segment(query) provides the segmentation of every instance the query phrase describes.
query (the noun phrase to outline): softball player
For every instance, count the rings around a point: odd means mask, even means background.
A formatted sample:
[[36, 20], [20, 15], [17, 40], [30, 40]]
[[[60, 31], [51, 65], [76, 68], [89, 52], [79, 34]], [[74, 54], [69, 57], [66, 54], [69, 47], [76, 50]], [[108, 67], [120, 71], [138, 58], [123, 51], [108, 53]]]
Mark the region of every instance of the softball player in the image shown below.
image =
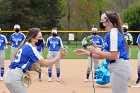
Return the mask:
[[136, 84], [140, 84], [140, 33], [139, 36], [137, 38], [138, 50], [138, 77], [136, 83]]
[[126, 23], [125, 22], [122, 26], [124, 34], [125, 40], [126, 38], [128, 52], [129, 53], [129, 57], [131, 57], [131, 52], [130, 47], [131, 47], [133, 43], [133, 39], [132, 35], [128, 32], [128, 24]]
[[[4, 65], [5, 55], [5, 51], [4, 51], [6, 47], [7, 42], [8, 44], [6, 37], [0, 33], [0, 80], [3, 80], [4, 70]], [[1, 33], [1, 29], [0, 27], [0, 31]]]
[[6, 87], [8, 88], [11, 93], [27, 93], [27, 89], [24, 85], [22, 78], [23, 78], [24, 73], [26, 73], [32, 68], [30, 68], [33, 64], [38, 62], [40, 64], [46, 67], [47, 67], [53, 64], [59, 60], [64, 56], [67, 54], [67, 50], [62, 50], [60, 54], [56, 57], [50, 60], [44, 59], [39, 53], [36, 48], [36, 46], [40, 45], [43, 41], [41, 32], [39, 28], [31, 28], [27, 34], [27, 36], [25, 44], [24, 43], [18, 51], [15, 59], [11, 64], [10, 63], [9, 69], [5, 74], [4, 79]]
[[[99, 48], [101, 48], [103, 43], [102, 37], [96, 34], [98, 34], [98, 28], [97, 30], [96, 26], [93, 26], [92, 31], [92, 35], [89, 37], [92, 39], [93, 43], [94, 44]], [[86, 76], [85, 82], [88, 82], [89, 80], [90, 73], [92, 65], [92, 62], [91, 61], [95, 62], [94, 63], [94, 69], [97, 69], [98, 68], [98, 64], [99, 60], [94, 58], [90, 59], [92, 58], [89, 56], [88, 57], [88, 66]], [[97, 79], [95, 78], [96, 74], [97, 73], [94, 73], [94, 79]]]
[[131, 78], [132, 70], [131, 66], [128, 59], [129, 59], [128, 52], [127, 53], [126, 43], [123, 37], [123, 33], [121, 29], [121, 23], [119, 15], [117, 13], [109, 11], [106, 11], [106, 12], [102, 14], [100, 24], [100, 28], [105, 30], [109, 32], [105, 35], [104, 40], [103, 47], [103, 51], [97, 50], [96, 47], [92, 46], [87, 46], [88, 50], [84, 50], [80, 49], [78, 50], [74, 50], [75, 54], [80, 55], [92, 55], [93, 58], [102, 59], [106, 59], [107, 62], [109, 67], [110, 75], [110, 80], [112, 91], [114, 93], [128, 93], [128, 80]]
[[16, 24], [14, 26], [15, 33], [13, 33], [10, 37], [10, 43], [12, 44], [11, 48], [10, 61], [13, 62], [14, 60], [15, 51], [17, 51], [18, 47], [21, 43], [26, 37], [25, 36], [21, 31], [20, 33], [20, 25]]
[[[40, 44], [42, 45], [36, 46], [37, 50], [40, 54], [41, 56], [45, 46], [45, 42], [43, 38], [43, 42]], [[38, 80], [41, 81], [42, 80], [41, 77], [41, 64], [39, 70], [39, 75]]]
[[[47, 58], [50, 59], [54, 58], [55, 57], [60, 54], [60, 48], [63, 48], [63, 46], [61, 38], [58, 36], [57, 37], [58, 31], [54, 29], [53, 28], [51, 34], [53, 35], [51, 36], [47, 39], [46, 46], [47, 46], [49, 51], [48, 52]], [[57, 76], [56, 80], [59, 82], [60, 80], [60, 62], [59, 61], [55, 63], [56, 72]], [[48, 82], [51, 82], [52, 80], [52, 67], [51, 65], [48, 69]]]

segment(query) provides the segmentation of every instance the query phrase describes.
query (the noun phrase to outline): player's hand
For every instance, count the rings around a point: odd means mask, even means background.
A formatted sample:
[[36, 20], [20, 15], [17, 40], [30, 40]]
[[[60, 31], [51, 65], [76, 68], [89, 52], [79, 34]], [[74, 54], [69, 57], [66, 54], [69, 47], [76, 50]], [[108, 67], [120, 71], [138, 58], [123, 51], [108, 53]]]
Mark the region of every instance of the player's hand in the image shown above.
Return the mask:
[[87, 46], [87, 50], [91, 52], [91, 53], [95, 53], [97, 50], [98, 49], [94, 46], [90, 45], [91, 46]]
[[61, 58], [65, 56], [68, 52], [67, 49], [65, 49], [65, 48], [60, 51], [60, 56]]
[[82, 49], [78, 49], [73, 51], [76, 55], [87, 55], [89, 51]]

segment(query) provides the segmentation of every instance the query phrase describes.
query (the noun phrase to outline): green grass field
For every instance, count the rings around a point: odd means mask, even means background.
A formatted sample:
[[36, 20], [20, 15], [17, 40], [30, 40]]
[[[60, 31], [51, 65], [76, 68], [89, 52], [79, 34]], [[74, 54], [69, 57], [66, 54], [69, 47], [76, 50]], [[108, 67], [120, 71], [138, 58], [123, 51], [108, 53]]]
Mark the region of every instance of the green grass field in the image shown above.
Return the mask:
[[[80, 48], [83, 48], [80, 46], [79, 46], [74, 45], [70, 46], [66, 49], [68, 49], [68, 55], [66, 55], [65, 59], [84, 59], [88, 57], [86, 56], [78, 56], [73, 53], [73, 50]], [[138, 51], [138, 50], [137, 46], [132, 46], [131, 49], [131, 59], [137, 59]], [[6, 59], [9, 59], [10, 57], [10, 53], [11, 49], [9, 46], [9, 48], [5, 50], [6, 55]], [[46, 58], [47, 57], [47, 53], [48, 51], [46, 47], [43, 52], [43, 57]]]

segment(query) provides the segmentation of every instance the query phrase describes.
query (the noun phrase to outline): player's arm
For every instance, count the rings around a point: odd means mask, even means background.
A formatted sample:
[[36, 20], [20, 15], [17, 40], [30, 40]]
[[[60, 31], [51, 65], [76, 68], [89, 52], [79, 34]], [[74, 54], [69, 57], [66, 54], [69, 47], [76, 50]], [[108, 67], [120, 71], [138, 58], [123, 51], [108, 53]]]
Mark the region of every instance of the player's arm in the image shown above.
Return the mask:
[[140, 50], [140, 44], [139, 42], [138, 47]]
[[50, 44], [49, 37], [46, 42], [46, 47], [49, 48]]
[[10, 37], [10, 41], [6, 44], [8, 45], [12, 45], [13, 40], [12, 39], [12, 34]]
[[61, 48], [64, 48], [63, 43], [60, 37], [60, 44]]
[[6, 46], [7, 45], [12, 45], [12, 42], [7, 42]]
[[132, 46], [133, 42], [133, 38], [131, 34], [130, 35], [130, 39], [132, 43], [131, 44]]
[[42, 50], [43, 52], [45, 47], [45, 42], [43, 38], [43, 43], [41, 44]]
[[95, 58], [97, 54], [100, 58], [104, 59], [107, 59], [114, 60], [118, 59], [118, 52], [114, 51], [109, 52], [101, 51], [97, 51], [91, 54], [94, 55], [91, 57]]
[[91, 53], [90, 51], [82, 49], [76, 49], [78, 50], [74, 50], [73, 52], [78, 55], [83, 55], [92, 56], [94, 58], [98, 59], [102, 59], [104, 58], [99, 55], [94, 53]]
[[67, 54], [67, 50], [62, 50], [60, 54], [61, 55], [59, 55], [56, 57], [52, 59], [48, 60], [49, 59], [44, 59], [44, 58], [39, 60], [38, 63], [46, 67], [47, 67], [55, 63], [65, 56]]

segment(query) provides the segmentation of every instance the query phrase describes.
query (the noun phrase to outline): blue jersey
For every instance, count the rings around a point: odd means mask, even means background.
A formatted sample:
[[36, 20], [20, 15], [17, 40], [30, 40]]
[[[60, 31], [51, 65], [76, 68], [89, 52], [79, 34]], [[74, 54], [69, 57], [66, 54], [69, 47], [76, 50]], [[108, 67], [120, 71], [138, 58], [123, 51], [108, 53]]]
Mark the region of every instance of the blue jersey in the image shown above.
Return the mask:
[[18, 47], [25, 38], [25, 35], [24, 34], [20, 32], [18, 35], [15, 33], [13, 33], [10, 37], [10, 42], [12, 43], [12, 47]]
[[42, 50], [45, 46], [45, 42], [43, 38], [43, 43], [41, 45], [37, 46], [36, 47], [38, 52], [42, 52]]
[[[123, 60], [128, 60], [129, 59], [127, 50], [126, 45], [126, 43], [123, 36], [118, 30], [117, 28], [112, 28], [111, 31], [110, 31], [106, 34], [104, 38], [103, 49], [101, 50], [110, 52], [113, 51], [117, 51], [119, 55], [118, 54], [118, 59], [121, 58], [125, 59]], [[110, 62], [115, 60], [108, 60], [107, 58], [107, 62]]]
[[59, 51], [62, 46], [63, 49], [63, 46], [62, 41], [60, 37], [55, 37], [55, 38], [51, 36], [51, 37], [48, 38], [46, 44], [47, 47], [48, 45], [48, 50], [51, 51]]
[[17, 67], [18, 68], [20, 68], [24, 71], [22, 72], [27, 72], [25, 71], [29, 70], [30, 66], [34, 63], [38, 62], [39, 60], [43, 58], [39, 53], [36, 48], [37, 47], [33, 47], [30, 43], [25, 43], [19, 51], [18, 51], [15, 59], [14, 62], [11, 63], [9, 67], [9, 68], [14, 69]]
[[97, 35], [91, 35], [90, 37], [92, 38], [93, 42], [93, 44], [100, 45], [104, 44], [103, 43], [103, 40], [101, 36]]
[[0, 34], [0, 50], [4, 50], [6, 46], [7, 42], [7, 40], [5, 36]]
[[139, 36], [138, 35], [136, 43], [139, 44], [140, 44], [140, 33]]

